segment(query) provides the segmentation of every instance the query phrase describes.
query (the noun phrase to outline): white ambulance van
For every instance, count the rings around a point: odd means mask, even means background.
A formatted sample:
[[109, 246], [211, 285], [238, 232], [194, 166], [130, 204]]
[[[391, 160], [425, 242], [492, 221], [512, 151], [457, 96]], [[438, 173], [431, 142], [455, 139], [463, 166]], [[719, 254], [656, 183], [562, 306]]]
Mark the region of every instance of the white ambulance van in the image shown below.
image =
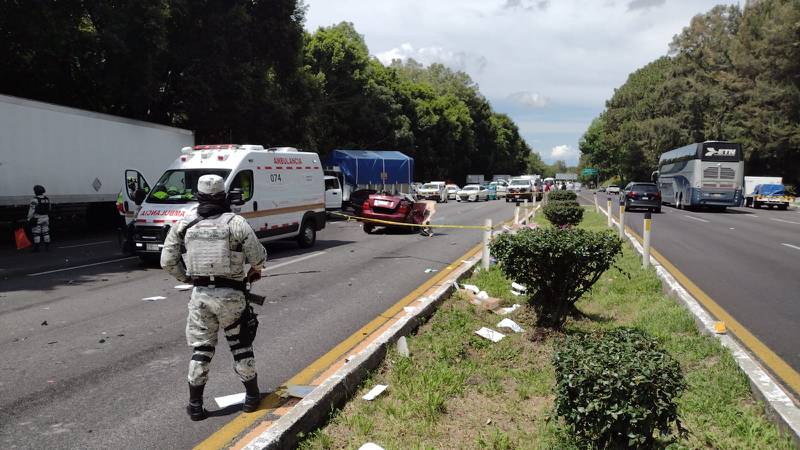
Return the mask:
[[[316, 240], [316, 232], [325, 227], [325, 202], [323, 169], [317, 154], [286, 147], [266, 149], [259, 145], [227, 145], [200, 145], [182, 148], [181, 154], [152, 187], [137, 170], [127, 170], [125, 176], [127, 189], [122, 190], [126, 201], [141, 205], [135, 219], [134, 250], [143, 259], [156, 258], [160, 253], [169, 228], [182, 218], [195, 216], [198, 203], [196, 197], [197, 183], [200, 176], [215, 173], [225, 179], [226, 192], [236, 189], [241, 191], [243, 204], [232, 207], [233, 211], [246, 218], [262, 242], [293, 237], [303, 249], [313, 246]], [[135, 187], [131, 180], [139, 180]]]

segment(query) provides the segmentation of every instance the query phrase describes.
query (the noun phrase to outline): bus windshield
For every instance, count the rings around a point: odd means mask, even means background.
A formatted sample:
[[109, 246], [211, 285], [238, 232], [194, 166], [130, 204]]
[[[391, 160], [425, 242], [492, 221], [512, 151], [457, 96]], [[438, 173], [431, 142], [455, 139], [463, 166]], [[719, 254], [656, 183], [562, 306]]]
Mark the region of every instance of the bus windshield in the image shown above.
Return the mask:
[[166, 171], [158, 181], [151, 191], [147, 199], [147, 202], [163, 204], [181, 204], [196, 201], [196, 192], [198, 180], [201, 176], [211, 174], [220, 176], [224, 179], [226, 179], [231, 170], [224, 169], [211, 170], [205, 169], [179, 169]]

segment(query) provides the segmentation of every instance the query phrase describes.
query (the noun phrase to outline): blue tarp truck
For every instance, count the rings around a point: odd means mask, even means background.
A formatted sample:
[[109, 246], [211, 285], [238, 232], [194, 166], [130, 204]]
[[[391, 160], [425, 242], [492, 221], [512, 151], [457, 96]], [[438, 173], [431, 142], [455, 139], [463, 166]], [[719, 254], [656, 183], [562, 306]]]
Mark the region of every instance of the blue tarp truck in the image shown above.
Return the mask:
[[359, 190], [369, 189], [384, 192], [396, 193], [401, 192], [410, 193], [410, 187], [413, 180], [414, 166], [414, 159], [398, 151], [336, 149], [331, 152], [323, 162], [326, 175], [333, 176], [338, 179], [342, 190], [342, 199], [344, 206], [350, 202], [352, 193]]

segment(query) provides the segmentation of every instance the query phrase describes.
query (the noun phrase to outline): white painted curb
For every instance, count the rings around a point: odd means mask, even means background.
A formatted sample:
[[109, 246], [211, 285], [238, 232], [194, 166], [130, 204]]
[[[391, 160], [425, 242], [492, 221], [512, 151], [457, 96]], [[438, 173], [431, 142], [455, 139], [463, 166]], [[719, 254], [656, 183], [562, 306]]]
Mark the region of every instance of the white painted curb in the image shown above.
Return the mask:
[[[753, 393], [765, 402], [767, 415], [777, 420], [779, 426], [791, 432], [796, 444], [800, 447], [800, 409], [770, 373], [766, 370], [734, 338], [727, 334], [717, 334], [714, 330], [714, 326], [717, 320], [709, 314], [695, 298], [651, 255], [649, 261], [662, 281], [668, 294], [682, 302], [692, 314], [697, 322], [701, 332], [709, 334], [717, 338], [723, 346], [729, 349], [740, 368], [748, 377]], [[637, 252], [642, 256], [643, 248], [635, 236], [626, 230], [626, 235]], [[612, 216], [612, 222], [618, 224], [617, 220]], [[605, 210], [601, 208], [605, 215]]]

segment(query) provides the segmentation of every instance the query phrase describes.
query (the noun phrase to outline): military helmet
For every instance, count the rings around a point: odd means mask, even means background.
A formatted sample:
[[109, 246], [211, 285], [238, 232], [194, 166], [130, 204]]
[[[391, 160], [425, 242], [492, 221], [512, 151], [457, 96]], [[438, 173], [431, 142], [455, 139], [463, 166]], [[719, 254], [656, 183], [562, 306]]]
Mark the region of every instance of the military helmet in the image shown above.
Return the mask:
[[223, 178], [217, 175], [212, 175], [210, 174], [201, 176], [198, 181], [198, 185], [197, 189], [199, 193], [203, 194], [212, 195], [224, 192], [224, 182]]
[[35, 185], [33, 188], [35, 195], [43, 195], [45, 192], [45, 188], [41, 185]]

